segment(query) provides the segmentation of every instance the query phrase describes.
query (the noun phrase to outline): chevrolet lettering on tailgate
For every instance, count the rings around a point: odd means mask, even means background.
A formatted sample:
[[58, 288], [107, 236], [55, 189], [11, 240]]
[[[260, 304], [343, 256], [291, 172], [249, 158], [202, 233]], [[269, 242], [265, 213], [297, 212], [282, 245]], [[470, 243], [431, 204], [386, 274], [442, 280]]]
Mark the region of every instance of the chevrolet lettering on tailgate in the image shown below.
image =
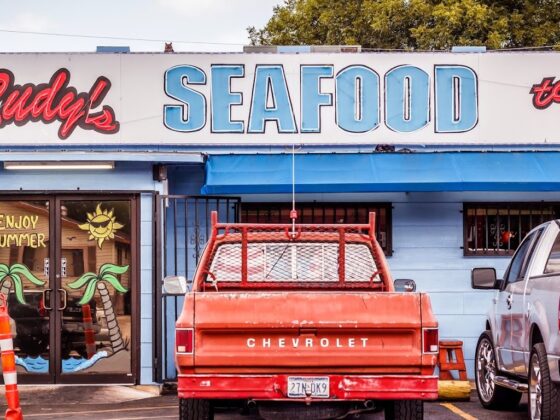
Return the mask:
[[[263, 418], [337, 418], [383, 408], [387, 419], [423, 419], [423, 401], [437, 399], [437, 379], [434, 372], [438, 350], [438, 326], [427, 294], [413, 292], [415, 286], [412, 280], [393, 281], [383, 251], [376, 239], [375, 214], [370, 214], [370, 223], [359, 225], [280, 225], [220, 224], [213, 212], [211, 235], [193, 278], [192, 290], [186, 293], [182, 312], [176, 324], [176, 359], [181, 420], [212, 419], [215, 404], [245, 405]], [[396, 291], [394, 286], [403, 284], [412, 291]]]
[[247, 338], [247, 347], [252, 348], [258, 347], [265, 348], [277, 347], [278, 348], [285, 348], [289, 347], [293, 348], [306, 347], [306, 348], [321, 347], [351, 348], [360, 347], [364, 348], [367, 346], [368, 338], [350, 338], [344, 339], [338, 338], [334, 339], [324, 338], [293, 338], [289, 339], [285, 338], [278, 338], [274, 339], [270, 338], [264, 338], [260, 339], [252, 338]]

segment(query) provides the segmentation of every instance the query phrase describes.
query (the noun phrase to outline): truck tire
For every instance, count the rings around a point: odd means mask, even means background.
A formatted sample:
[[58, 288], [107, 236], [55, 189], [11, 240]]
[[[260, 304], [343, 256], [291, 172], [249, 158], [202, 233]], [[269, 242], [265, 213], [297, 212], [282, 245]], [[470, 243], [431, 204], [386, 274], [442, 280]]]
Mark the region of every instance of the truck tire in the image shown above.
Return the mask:
[[474, 363], [476, 389], [480, 403], [485, 409], [501, 410], [510, 409], [517, 406], [522, 396], [520, 392], [494, 385], [494, 377], [499, 373], [497, 369], [495, 352], [491, 332], [487, 330], [481, 334], [477, 344]]
[[193, 399], [179, 398], [179, 420], [213, 420], [214, 418], [213, 410], [209, 400], [199, 399]]
[[558, 399], [560, 395], [557, 385], [551, 381], [549, 368], [546, 351], [545, 347], [543, 343], [538, 343], [533, 346], [530, 357], [528, 377], [529, 383], [528, 413], [530, 419], [538, 419], [547, 420], [560, 418], [560, 412]]
[[388, 402], [385, 406], [385, 420], [423, 420], [423, 400], [397, 400]]

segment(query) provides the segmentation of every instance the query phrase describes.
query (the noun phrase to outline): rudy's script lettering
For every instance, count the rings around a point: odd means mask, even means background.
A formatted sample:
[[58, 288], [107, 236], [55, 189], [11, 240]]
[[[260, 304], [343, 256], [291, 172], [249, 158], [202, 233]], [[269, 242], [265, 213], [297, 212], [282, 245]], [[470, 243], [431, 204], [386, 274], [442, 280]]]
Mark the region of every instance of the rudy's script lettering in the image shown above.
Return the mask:
[[109, 106], [105, 105], [97, 112], [90, 111], [100, 106], [111, 86], [111, 82], [106, 78], [102, 76], [95, 81], [89, 92], [78, 93], [74, 87], [69, 86], [70, 72], [64, 67], [55, 72], [48, 83], [35, 85], [31, 83], [23, 85], [16, 85], [13, 73], [6, 69], [0, 69], [0, 128], [12, 123], [20, 127], [29, 122], [38, 122], [51, 123], [56, 120], [62, 123], [57, 133], [61, 139], [67, 139], [78, 126], [85, 130], [92, 130], [102, 133], [116, 133], [119, 129], [119, 124], [116, 120], [114, 110]]

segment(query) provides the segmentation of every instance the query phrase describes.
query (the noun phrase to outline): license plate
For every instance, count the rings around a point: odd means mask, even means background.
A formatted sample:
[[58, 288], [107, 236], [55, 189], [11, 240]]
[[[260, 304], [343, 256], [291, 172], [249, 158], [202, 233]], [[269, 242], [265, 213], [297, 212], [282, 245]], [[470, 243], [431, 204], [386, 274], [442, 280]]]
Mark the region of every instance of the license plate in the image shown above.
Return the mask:
[[329, 377], [288, 377], [288, 397], [293, 398], [304, 398], [308, 396], [318, 398], [329, 398]]

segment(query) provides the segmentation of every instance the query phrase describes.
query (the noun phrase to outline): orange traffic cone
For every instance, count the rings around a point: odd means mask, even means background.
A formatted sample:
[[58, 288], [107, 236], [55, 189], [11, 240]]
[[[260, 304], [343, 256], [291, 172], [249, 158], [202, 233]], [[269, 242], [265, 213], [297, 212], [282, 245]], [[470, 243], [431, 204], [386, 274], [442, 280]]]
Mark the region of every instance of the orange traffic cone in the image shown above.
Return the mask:
[[13, 343], [10, 325], [10, 320], [7, 305], [6, 296], [0, 293], [0, 344], [1, 358], [6, 397], [8, 407], [6, 411], [5, 420], [23, 420], [22, 410], [20, 406], [19, 395], [17, 387], [17, 376], [15, 362], [15, 357], [13, 347]]
[[93, 328], [93, 322], [91, 312], [90, 304], [82, 305], [83, 325], [85, 338], [87, 357], [89, 360], [95, 354], [96, 350], [95, 340]]

